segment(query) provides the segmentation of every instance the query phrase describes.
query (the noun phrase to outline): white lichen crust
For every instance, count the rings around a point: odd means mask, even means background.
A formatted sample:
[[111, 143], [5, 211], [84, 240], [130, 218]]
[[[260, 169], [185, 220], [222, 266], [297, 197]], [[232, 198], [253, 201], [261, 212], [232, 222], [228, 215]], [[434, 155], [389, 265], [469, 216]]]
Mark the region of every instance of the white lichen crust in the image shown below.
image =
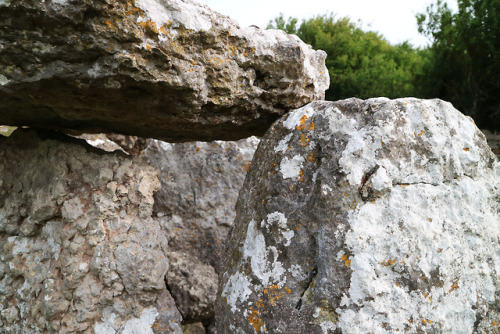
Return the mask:
[[[219, 328], [221, 333], [230, 333], [232, 328], [245, 332], [330, 333], [497, 333], [500, 328], [500, 164], [471, 118], [464, 116], [448, 103], [438, 100], [399, 99], [378, 98], [364, 101], [353, 99], [336, 102], [316, 102], [294, 111], [276, 123], [263, 139], [255, 157], [238, 201], [236, 222], [228, 250], [225, 272], [221, 277], [220, 290], [227, 298], [220, 301]], [[294, 232], [292, 238], [285, 238], [280, 225]], [[244, 281], [244, 294], [235, 290], [242, 287]]]

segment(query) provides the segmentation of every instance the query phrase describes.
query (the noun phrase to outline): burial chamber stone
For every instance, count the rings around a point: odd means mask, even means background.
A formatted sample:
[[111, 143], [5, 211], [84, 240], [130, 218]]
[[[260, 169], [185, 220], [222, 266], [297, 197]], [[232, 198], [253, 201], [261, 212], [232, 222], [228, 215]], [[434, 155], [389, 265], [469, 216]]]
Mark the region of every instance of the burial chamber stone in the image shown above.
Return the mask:
[[207, 143], [202, 142], [188, 143], [169, 143], [152, 140], [142, 154], [150, 165], [158, 169], [161, 186], [154, 196], [153, 217], [162, 227], [162, 232], [168, 240], [168, 254], [170, 268], [166, 276], [167, 283], [185, 322], [202, 321], [209, 324], [214, 324], [214, 305], [217, 291], [219, 262], [235, 215], [235, 203], [259, 140], [255, 136], [235, 142], [216, 141]]
[[168, 240], [162, 232], [160, 224], [152, 219], [153, 194], [160, 186], [157, 170], [138, 158], [132, 158], [120, 153], [111, 154], [95, 149], [83, 141], [45, 131], [17, 130], [8, 138], [0, 137], [0, 279], [0, 333], [153, 333], [152, 328], [170, 333], [182, 333], [180, 325], [182, 319], [174, 300], [166, 288], [164, 277], [170, 265], [166, 256]]
[[491, 333], [499, 331], [500, 304], [500, 164], [487, 145], [484, 136], [470, 119], [442, 100], [390, 99], [379, 98], [366, 100], [351, 99], [335, 102], [315, 102], [289, 113], [274, 124], [261, 141], [238, 199], [236, 217], [220, 278], [216, 316], [218, 333]]
[[111, 132], [161, 139], [172, 142], [198, 140], [210, 141], [215, 139], [232, 140], [263, 134], [272, 122], [291, 108], [297, 108], [322, 97], [329, 84], [328, 72], [324, 63], [326, 53], [314, 50], [295, 36], [276, 30], [262, 30], [256, 27], [240, 28], [236, 22], [198, 3], [188, 0], [48, 0], [7, 0], [0, 3], [0, 124], [63, 129], [76, 133]]
[[[234, 215], [234, 205], [258, 141], [253, 137], [235, 142], [215, 142], [171, 143], [112, 135], [87, 135], [83, 141], [54, 132], [18, 129], [8, 138], [0, 137], [0, 333], [94, 333], [98, 334], [123, 333], [196, 333], [200, 331], [214, 333], [214, 306], [218, 281], [218, 264]], [[127, 156], [120, 148], [117, 143], [133, 156]]]

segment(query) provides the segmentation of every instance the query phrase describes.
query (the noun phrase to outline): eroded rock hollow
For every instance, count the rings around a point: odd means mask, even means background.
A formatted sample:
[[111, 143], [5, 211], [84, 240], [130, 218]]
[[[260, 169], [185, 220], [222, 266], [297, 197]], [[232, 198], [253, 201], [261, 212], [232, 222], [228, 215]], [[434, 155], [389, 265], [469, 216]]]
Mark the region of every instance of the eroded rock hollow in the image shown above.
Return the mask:
[[497, 331], [500, 317], [500, 164], [472, 120], [441, 100], [391, 99], [378, 98], [364, 101], [356, 99], [333, 102], [315, 102], [292, 112], [275, 123], [262, 140], [256, 153], [238, 200], [236, 221], [228, 245], [216, 309], [219, 334], [241, 333], [484, 333]]

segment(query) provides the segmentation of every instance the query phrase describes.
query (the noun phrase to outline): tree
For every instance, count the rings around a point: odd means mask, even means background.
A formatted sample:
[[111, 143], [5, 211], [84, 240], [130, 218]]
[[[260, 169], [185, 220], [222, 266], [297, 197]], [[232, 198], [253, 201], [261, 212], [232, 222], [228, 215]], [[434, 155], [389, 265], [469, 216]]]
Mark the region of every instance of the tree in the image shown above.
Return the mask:
[[336, 19], [333, 14], [314, 17], [304, 21], [297, 27], [297, 18], [289, 18], [285, 20], [282, 14], [269, 23], [268, 28], [281, 29], [291, 34], [295, 34], [314, 48], [324, 50], [328, 55], [326, 62], [332, 84], [326, 93], [326, 99], [335, 100], [351, 97], [367, 98], [369, 97], [384, 96], [392, 98], [417, 95], [416, 78], [418, 74], [422, 74], [425, 66], [425, 60], [420, 50], [414, 48], [407, 42], [394, 46], [377, 33], [364, 31], [347, 17]]
[[491, 130], [500, 130], [500, 0], [458, 0], [458, 13], [453, 13], [444, 1], [439, 0], [428, 7], [425, 14], [417, 15], [419, 31], [430, 38], [432, 42], [430, 53], [431, 61], [426, 80], [428, 89], [426, 95], [434, 95], [451, 102], [460, 110], [472, 116], [479, 127]]

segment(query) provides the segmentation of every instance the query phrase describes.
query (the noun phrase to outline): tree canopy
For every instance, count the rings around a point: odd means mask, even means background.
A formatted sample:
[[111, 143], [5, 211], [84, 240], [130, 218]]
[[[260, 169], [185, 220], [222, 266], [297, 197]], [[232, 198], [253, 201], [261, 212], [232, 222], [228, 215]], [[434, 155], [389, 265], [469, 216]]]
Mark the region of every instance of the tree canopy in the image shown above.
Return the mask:
[[450, 101], [461, 111], [472, 116], [478, 125], [483, 128], [500, 130], [500, 0], [458, 0], [458, 12], [454, 14], [443, 0], [437, 0], [437, 2], [428, 7], [426, 13], [417, 15], [419, 31], [430, 38], [432, 42], [430, 49], [431, 60], [427, 75], [427, 90], [424, 95], [435, 95], [443, 99]]
[[319, 15], [299, 23], [295, 17], [286, 19], [281, 15], [268, 23], [268, 28], [281, 29], [291, 34], [295, 34], [314, 48], [324, 50], [328, 55], [326, 62], [332, 84], [326, 93], [326, 99], [335, 100], [351, 97], [365, 98], [383, 96], [394, 98], [400, 97], [439, 98], [452, 102], [457, 109], [473, 117], [479, 127], [494, 130], [500, 130], [500, 0], [458, 0], [458, 12], [454, 14], [443, 0], [437, 0], [424, 13], [416, 15], [419, 32], [429, 37], [432, 44], [426, 48], [415, 48], [408, 42], [392, 45], [380, 34], [362, 29], [360, 24], [345, 17], [337, 18], [331, 14]]
[[425, 57], [407, 42], [397, 45], [392, 45], [378, 33], [362, 30], [359, 24], [353, 22], [347, 17], [336, 19], [333, 14], [317, 16], [302, 22], [299, 27], [297, 18], [288, 18], [287, 20], [281, 15], [268, 24], [268, 28], [282, 29], [288, 33], [295, 34], [314, 48], [324, 50], [328, 54], [326, 65], [329, 71], [331, 82], [331, 87], [326, 93], [326, 99], [335, 100], [351, 97], [366, 98], [380, 96], [392, 98], [415, 95], [416, 89], [415, 82], [417, 75], [422, 74], [425, 64]]

